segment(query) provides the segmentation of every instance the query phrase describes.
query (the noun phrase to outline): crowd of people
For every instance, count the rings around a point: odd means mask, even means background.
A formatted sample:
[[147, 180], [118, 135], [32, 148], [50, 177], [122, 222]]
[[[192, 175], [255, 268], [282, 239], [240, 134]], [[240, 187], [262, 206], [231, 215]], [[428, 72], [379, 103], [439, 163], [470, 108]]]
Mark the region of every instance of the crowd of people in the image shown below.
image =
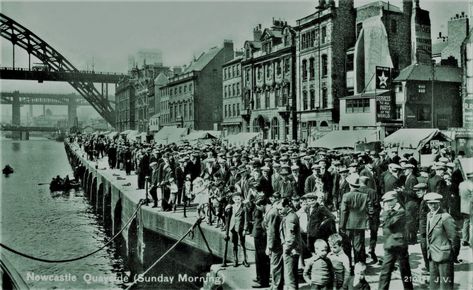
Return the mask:
[[[133, 170], [138, 176], [137, 189], [144, 189], [147, 183], [153, 203], [149, 205], [170, 212], [182, 207], [184, 216], [189, 215], [188, 206], [197, 206], [197, 214], [206, 222], [226, 232], [233, 247], [233, 262], [235, 267], [239, 266], [239, 247], [243, 253], [243, 266], [249, 267], [245, 239], [251, 235], [254, 240], [256, 272], [254, 288], [297, 289], [301, 275], [315, 289], [370, 289], [365, 277], [366, 268], [378, 262], [381, 266], [378, 289], [389, 289], [392, 273], [398, 265], [404, 289], [413, 289], [413, 278], [409, 262], [409, 245], [421, 244], [425, 276], [430, 273], [429, 288], [452, 289], [454, 284], [454, 264], [463, 262], [459, 259], [460, 247], [471, 245], [470, 212], [472, 201], [473, 175], [462, 172], [459, 160], [465, 156], [463, 152], [454, 153], [450, 147], [433, 148], [435, 164], [422, 167], [412, 154], [398, 154], [397, 148], [381, 148], [381, 151], [345, 152], [315, 149], [298, 142], [270, 143], [254, 142], [245, 146], [233, 146], [217, 142], [203, 145], [159, 145], [143, 142], [131, 142], [120, 136], [109, 138], [102, 135], [82, 135], [70, 136], [70, 142], [77, 142], [83, 149], [89, 159], [94, 160], [107, 156], [110, 168], [125, 170], [128, 176]], [[379, 258], [375, 250], [381, 227], [384, 252]]]

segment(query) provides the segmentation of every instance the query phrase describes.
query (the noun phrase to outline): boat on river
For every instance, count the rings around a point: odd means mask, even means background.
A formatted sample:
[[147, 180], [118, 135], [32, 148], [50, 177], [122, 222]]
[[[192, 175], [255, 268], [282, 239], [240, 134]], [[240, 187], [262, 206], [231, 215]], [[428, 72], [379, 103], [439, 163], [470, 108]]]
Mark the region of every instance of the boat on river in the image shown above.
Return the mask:
[[69, 180], [68, 178], [63, 179], [59, 177], [56, 177], [51, 181], [49, 187], [51, 192], [60, 191], [68, 191], [72, 189], [78, 190], [81, 184], [74, 179]]
[[8, 175], [14, 172], [14, 170], [11, 166], [7, 164], [3, 169], [3, 171], [2, 169], [3, 174]]

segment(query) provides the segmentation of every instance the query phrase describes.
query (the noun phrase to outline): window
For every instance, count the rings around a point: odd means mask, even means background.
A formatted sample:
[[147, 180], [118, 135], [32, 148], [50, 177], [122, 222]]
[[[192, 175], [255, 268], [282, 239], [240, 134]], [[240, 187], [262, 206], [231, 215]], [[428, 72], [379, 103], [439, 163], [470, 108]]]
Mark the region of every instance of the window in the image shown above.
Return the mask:
[[315, 109], [315, 92], [312, 88], [310, 91], [310, 108], [311, 110]]
[[323, 26], [321, 32], [321, 40], [322, 44], [327, 42], [327, 31], [326, 26]]
[[308, 61], [304, 60], [302, 62], [302, 78], [303, 80], [307, 80], [307, 62]]
[[231, 96], [235, 96], [235, 92], [236, 94], [235, 89], [235, 84], [232, 84], [232, 92]]
[[240, 94], [240, 83], [238, 83], [236, 84], [236, 88], [237, 96], [241, 95]]
[[256, 103], [255, 105], [256, 109], [260, 109], [261, 107], [261, 93], [256, 93]]
[[170, 119], [174, 118], [173, 117], [173, 107], [171, 104], [170, 109]]
[[189, 92], [192, 92], [192, 84], [189, 84]]
[[280, 60], [278, 60], [275, 65], [276, 65], [276, 75], [278, 75], [279, 76], [282, 72], [282, 61]]
[[279, 128], [278, 121], [277, 117], [274, 117], [271, 122], [271, 139], [277, 140], [278, 138], [279, 140]]
[[224, 96], [226, 99], [227, 95], [227, 86], [224, 86]]
[[431, 119], [431, 109], [430, 105], [424, 104], [422, 105], [418, 105], [417, 108], [417, 120], [420, 121], [430, 121]]
[[227, 105], [224, 105], [224, 117], [227, 117]]
[[314, 73], [315, 75], [314, 66], [314, 58], [310, 58], [309, 61], [309, 77], [312, 81], [314, 78]]
[[275, 91], [275, 106], [278, 107], [281, 105], [280, 102], [280, 98], [281, 90], [280, 88], [276, 88]]
[[290, 70], [290, 58], [285, 58], [284, 61], [284, 73], [288, 73]]
[[187, 86], [185, 85], [184, 84], [183, 88], [184, 94], [187, 90]]
[[426, 91], [426, 86], [424, 85], [418, 85], [418, 93], [425, 93]]
[[264, 92], [265, 96], [265, 108], [269, 108], [270, 106], [270, 96], [269, 91], [266, 91]]
[[302, 106], [303, 104], [302, 108], [303, 110], [307, 110], [307, 91], [303, 91], [303, 95]]
[[322, 91], [322, 108], [327, 108], [328, 106], [328, 92], [327, 88], [323, 88]]
[[182, 117], [183, 114], [182, 109], [182, 104], [179, 104], [179, 117]]
[[188, 113], [187, 109], [187, 105], [185, 102], [184, 106], [184, 110], [183, 114], [185, 119], [187, 119], [187, 115]]
[[403, 119], [402, 112], [402, 105], [396, 105], [396, 116], [395, 116], [397, 120], [401, 120]]
[[370, 99], [364, 98], [366, 99], [347, 99], [346, 102], [346, 113], [363, 113], [370, 112]]
[[258, 123], [258, 118], [255, 118], [253, 122], [253, 132], [259, 132], [260, 130], [259, 121]]
[[346, 71], [353, 71], [354, 69], [354, 54], [351, 53], [346, 56]]
[[262, 77], [262, 68], [263, 67], [259, 66], [257, 68], [257, 78], [259, 81]]
[[322, 58], [322, 77], [326, 77], [328, 73], [328, 60], [327, 55], [323, 54], [321, 58]]
[[192, 103], [190, 103], [189, 106], [189, 118], [192, 119], [193, 117], [193, 110], [191, 109], [193, 109], [192, 105], [194, 104]]
[[232, 107], [232, 112], [233, 114], [231, 115], [236, 116], [236, 104], [233, 104]]

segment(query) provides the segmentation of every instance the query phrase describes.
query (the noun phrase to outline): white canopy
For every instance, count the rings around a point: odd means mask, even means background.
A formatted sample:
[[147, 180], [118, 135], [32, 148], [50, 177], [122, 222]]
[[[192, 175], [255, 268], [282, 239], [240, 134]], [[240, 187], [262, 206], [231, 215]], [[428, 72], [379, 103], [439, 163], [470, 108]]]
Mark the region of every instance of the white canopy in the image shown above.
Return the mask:
[[218, 131], [208, 131], [200, 130], [196, 130], [191, 132], [188, 135], [183, 137], [182, 139], [185, 140], [191, 141], [201, 139], [216, 139], [219, 137], [214, 135], [220, 135], [218, 134], [213, 135], [215, 134], [212, 132], [220, 132]]
[[449, 137], [437, 129], [400, 129], [393, 133], [384, 139], [384, 143], [385, 147], [395, 147], [412, 149], [419, 150], [426, 144], [432, 140], [447, 141], [449, 142], [452, 141]]
[[260, 133], [253, 133], [245, 132], [243, 133], [239, 133], [234, 135], [230, 135], [225, 138], [228, 142], [228, 144], [237, 145], [248, 145], [249, 142], [260, 136]]
[[161, 130], [154, 134], [154, 139], [156, 144], [161, 144], [165, 145], [173, 143], [176, 143], [181, 140], [182, 137], [187, 135], [188, 133], [188, 128], [179, 128], [176, 126], [166, 126], [161, 129]]
[[366, 143], [371, 142], [378, 141], [378, 134], [376, 130], [355, 130], [351, 131], [333, 131], [326, 134], [322, 137], [308, 144], [309, 147], [315, 147], [332, 149], [343, 148], [355, 148], [355, 143]]

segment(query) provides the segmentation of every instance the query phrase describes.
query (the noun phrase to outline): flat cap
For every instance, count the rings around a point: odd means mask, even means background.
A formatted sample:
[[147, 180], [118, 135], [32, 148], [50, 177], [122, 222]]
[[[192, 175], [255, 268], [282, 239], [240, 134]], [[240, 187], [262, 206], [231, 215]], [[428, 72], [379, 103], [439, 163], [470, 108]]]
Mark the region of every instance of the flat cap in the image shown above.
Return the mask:
[[418, 190], [427, 189], [428, 185], [425, 183], [420, 183], [416, 184], [413, 188], [414, 190]]
[[397, 192], [395, 191], [390, 191], [386, 192], [382, 197], [382, 200], [385, 201], [394, 200], [392, 199], [397, 199]]
[[440, 202], [443, 197], [443, 196], [439, 194], [434, 192], [430, 192], [430, 193], [425, 194], [423, 199], [427, 202]]

